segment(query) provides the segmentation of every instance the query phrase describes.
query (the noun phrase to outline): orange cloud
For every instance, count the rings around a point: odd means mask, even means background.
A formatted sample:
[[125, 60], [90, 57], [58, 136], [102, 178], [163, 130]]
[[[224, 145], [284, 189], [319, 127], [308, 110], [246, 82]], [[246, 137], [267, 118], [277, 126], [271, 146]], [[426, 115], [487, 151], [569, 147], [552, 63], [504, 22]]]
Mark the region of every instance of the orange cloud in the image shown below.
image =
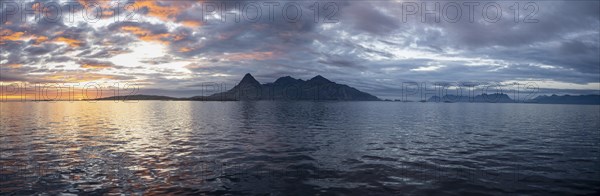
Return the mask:
[[4, 64], [1, 66], [5, 66], [11, 68], [17, 68], [22, 67], [22, 64]]
[[147, 41], [156, 41], [167, 45], [170, 43], [167, 41], [163, 40], [163, 38], [165, 38], [169, 37], [169, 34], [167, 33], [158, 34], [154, 34], [149, 30], [136, 26], [124, 26], [120, 29], [126, 32], [128, 32], [137, 36], [140, 40]]
[[83, 43], [81, 41], [74, 39], [63, 37], [59, 37], [54, 39], [55, 42], [62, 42], [67, 44], [71, 46], [72, 47], [78, 47], [82, 45]]
[[232, 61], [249, 60], [262, 60], [271, 59], [275, 56], [274, 52], [269, 51], [267, 52], [259, 52], [239, 53], [234, 53], [225, 55], [224, 58]]
[[146, 8], [148, 9], [148, 16], [156, 17], [164, 21], [169, 20], [173, 20], [177, 14], [181, 13], [185, 9], [189, 8], [193, 4], [197, 2], [193, 1], [171, 1], [165, 2], [165, 5], [160, 5], [155, 1], [145, 0], [135, 1], [134, 5], [137, 9]]
[[111, 68], [112, 66], [113, 65], [98, 63], [85, 63], [87, 64], [83, 64], [79, 67], [83, 68], [98, 69], [100, 69]]
[[35, 12], [39, 13], [40, 6], [40, 2], [36, 2], [32, 4], [31, 7], [34, 11], [35, 9]]
[[183, 47], [179, 49], [179, 52], [189, 52], [193, 49], [188, 47], [187, 47]]
[[1, 31], [0, 32], [0, 45], [5, 43], [3, 42], [6, 41], [22, 41], [31, 39], [35, 40], [35, 45], [38, 45], [48, 40], [48, 37], [40, 35], [28, 35], [24, 32], [14, 32], [10, 30], [6, 29]]
[[25, 33], [23, 32], [14, 32], [10, 30], [6, 29], [1, 31], [0, 32], [0, 45], [5, 43], [6, 40], [11, 41], [18, 41], [24, 39], [23, 35], [25, 35]]
[[40, 45], [39, 44], [48, 40], [48, 37], [44, 36], [37, 36], [35, 39], [36, 42], [35, 43], [36, 45]]
[[184, 32], [181, 32], [173, 34], [173, 36], [172, 36], [174, 41], [179, 41], [185, 39], [188, 35], [189, 37], [189, 34]]
[[78, 3], [82, 5], [84, 8], [88, 8], [88, 7], [97, 5], [101, 7], [103, 9], [101, 10], [106, 10], [110, 9], [113, 5], [111, 5], [111, 1], [103, 0], [97, 0], [99, 1], [93, 0], [78, 0]]
[[116, 11], [112, 10], [103, 9], [102, 16], [104, 18], [108, 18], [112, 17], [115, 13], [115, 12]]
[[189, 20], [185, 20], [181, 22], [181, 24], [187, 27], [198, 27], [202, 25], [203, 24], [199, 21]]
[[206, 64], [202, 64], [193, 63], [186, 65], [183, 67], [189, 70], [200, 69], [204, 68], [208, 68], [213, 67], [213, 66]]
[[112, 3], [112, 1], [106, 0], [78, 0], [79, 4], [80, 4], [86, 9], [91, 9], [89, 10], [90, 12], [94, 11], [92, 9], [94, 9], [99, 6], [102, 10], [102, 18], [108, 18], [114, 15], [115, 14], [114, 9], [115, 5], [110, 3]]

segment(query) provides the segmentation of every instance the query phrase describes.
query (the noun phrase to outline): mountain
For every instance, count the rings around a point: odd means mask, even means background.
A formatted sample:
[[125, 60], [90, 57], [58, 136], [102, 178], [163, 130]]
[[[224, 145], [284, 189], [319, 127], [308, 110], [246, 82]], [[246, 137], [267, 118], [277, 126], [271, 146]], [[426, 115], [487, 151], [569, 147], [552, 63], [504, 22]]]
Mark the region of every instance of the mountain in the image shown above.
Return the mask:
[[185, 100], [185, 99], [170, 97], [166, 96], [152, 95], [127, 95], [125, 96], [116, 96], [106, 97], [95, 99], [93, 100], [108, 100], [125, 101], [129, 100], [133, 101], [138, 100]]
[[542, 95], [528, 101], [530, 103], [551, 104], [593, 104], [597, 105], [600, 104], [600, 95], [567, 95], [559, 96], [554, 94], [550, 96]]
[[[565, 95], [561, 96], [555, 95], [548, 96], [542, 95], [532, 99], [524, 101], [526, 103], [554, 104], [591, 104], [600, 105], [600, 95]], [[495, 93], [493, 94], [484, 94], [478, 95], [474, 97], [462, 96], [450, 95], [446, 95], [440, 98], [439, 96], [433, 96], [426, 101], [429, 102], [478, 102], [501, 103], [516, 103], [517, 101], [511, 99], [508, 95], [501, 93]]]
[[485, 94], [478, 95], [474, 97], [465, 96], [449, 95], [444, 95], [444, 96], [440, 98], [439, 96], [433, 96], [428, 99], [427, 102], [477, 102], [498, 103], [512, 103], [516, 102], [513, 100], [506, 94], [500, 93], [488, 94], [483, 93]]
[[261, 84], [248, 72], [238, 84], [229, 91], [218, 93], [208, 96], [199, 96], [190, 98], [193, 100], [335, 100], [358, 101], [375, 101], [380, 99], [377, 97], [361, 91], [349, 86], [333, 82], [319, 75], [312, 78], [306, 81], [300, 79], [296, 79], [289, 76], [279, 78], [272, 83]]
[[261, 93], [262, 86], [251, 74], [247, 73], [238, 84], [228, 91], [214, 94], [209, 96], [198, 96], [189, 98], [193, 100], [214, 101], [224, 101], [247, 100], [258, 100], [262, 97]]

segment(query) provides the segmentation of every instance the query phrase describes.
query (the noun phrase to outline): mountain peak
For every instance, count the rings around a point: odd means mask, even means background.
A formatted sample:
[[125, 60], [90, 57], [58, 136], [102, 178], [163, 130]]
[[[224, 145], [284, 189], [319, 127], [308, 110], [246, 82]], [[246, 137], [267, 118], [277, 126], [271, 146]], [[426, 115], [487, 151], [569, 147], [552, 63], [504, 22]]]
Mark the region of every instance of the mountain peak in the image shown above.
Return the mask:
[[247, 73], [243, 78], [238, 85], [244, 84], [259, 85], [261, 84], [249, 73]]
[[273, 83], [260, 84], [251, 74], [246, 74], [238, 85], [234, 86], [231, 90], [224, 92], [218, 93], [205, 97], [208, 100], [350, 100], [370, 101], [379, 100], [377, 97], [348, 86], [333, 82], [319, 75], [307, 81], [293, 78], [289, 76], [285, 76], [278, 79]]
[[320, 75], [318, 75], [314, 77], [307, 81], [311, 82], [326, 83], [331, 83], [331, 81], [327, 79]]
[[283, 85], [288, 85], [293, 84], [298, 82], [300, 81], [290, 76], [284, 76], [286, 77], [281, 77], [277, 79], [274, 83], [274, 84]]

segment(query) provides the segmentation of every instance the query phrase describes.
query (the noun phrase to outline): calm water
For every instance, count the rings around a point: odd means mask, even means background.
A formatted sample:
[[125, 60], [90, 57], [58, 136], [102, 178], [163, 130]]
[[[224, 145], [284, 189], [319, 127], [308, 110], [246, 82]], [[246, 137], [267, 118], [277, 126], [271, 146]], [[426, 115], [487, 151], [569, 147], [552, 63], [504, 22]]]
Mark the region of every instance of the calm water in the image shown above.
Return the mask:
[[157, 194], [263, 194], [321, 194], [335, 193], [363, 195], [368, 194], [449, 194], [453, 195], [476, 194], [594, 194], [600, 191], [600, 106], [464, 103], [334, 102], [184, 102], [142, 101], [135, 103], [116, 103], [108, 101], [93, 103], [80, 102], [36, 103], [1, 103], [0, 150], [0, 190], [2, 194], [70, 193], [75, 194]]

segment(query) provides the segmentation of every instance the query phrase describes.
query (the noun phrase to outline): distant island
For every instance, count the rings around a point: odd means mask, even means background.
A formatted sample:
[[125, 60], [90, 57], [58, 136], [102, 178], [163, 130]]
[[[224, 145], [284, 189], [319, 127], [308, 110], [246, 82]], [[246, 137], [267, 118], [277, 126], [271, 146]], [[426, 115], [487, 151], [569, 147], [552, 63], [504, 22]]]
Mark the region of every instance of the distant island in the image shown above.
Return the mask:
[[570, 95], [559, 96], [554, 94], [550, 96], [543, 95], [537, 97], [531, 100], [532, 103], [549, 104], [593, 104], [597, 105], [600, 104], [600, 95], [580, 95], [576, 96]]
[[188, 98], [175, 98], [166, 96], [146, 95], [114, 96], [101, 98], [95, 100], [163, 100], [167, 101], [172, 100], [212, 101], [229, 101], [252, 100], [326, 100], [349, 101], [379, 101], [379, 98], [368, 93], [363, 92], [347, 85], [335, 83], [319, 75], [305, 81], [301, 79], [296, 79], [289, 76], [282, 77], [271, 83], [261, 84], [248, 72], [238, 84], [231, 89], [225, 92], [216, 93], [208, 96], [196, 96]]
[[166, 96], [152, 95], [127, 95], [123, 96], [113, 96], [95, 99], [92, 100], [163, 100], [167, 101], [174, 100], [190, 100], [187, 98], [178, 98]]
[[[318, 75], [308, 80], [296, 79], [289, 76], [281, 77], [271, 83], [261, 84], [248, 72], [238, 84], [228, 91], [217, 93], [207, 96], [197, 96], [186, 98], [178, 98], [166, 96], [152, 95], [137, 95], [105, 97], [93, 100], [152, 100], [175, 101], [231, 101], [254, 100], [323, 100], [346, 101], [392, 101], [388, 99], [382, 100], [375, 96], [344, 84], [339, 84], [331, 81], [322, 76]], [[484, 94], [486, 93], [474, 96], [452, 95], [437, 96], [433, 96], [426, 100], [422, 100], [418, 102], [450, 103], [461, 102], [492, 103], [528, 103], [551, 104], [591, 104], [600, 105], [600, 95], [542, 95], [535, 98], [523, 101], [517, 101], [510, 98], [507, 94], [502, 93]], [[393, 100], [393, 101], [410, 102], [414, 102], [407, 100]]]
[[506, 94], [501, 93], [487, 94], [483, 94], [474, 96], [474, 97], [465, 96], [451, 95], [444, 95], [443, 97], [435, 96], [430, 97], [427, 101], [428, 102], [447, 102], [445, 103], [452, 102], [479, 102], [500, 103], [513, 103], [517, 102], [513, 100]]
[[446, 103], [463, 102], [490, 103], [516, 103], [520, 102], [525, 103], [553, 104], [591, 104], [600, 105], [600, 95], [562, 95], [564, 96], [554, 95], [548, 96], [544, 95], [538, 96], [532, 99], [521, 101], [514, 100], [510, 98], [507, 94], [502, 93], [484, 94], [486, 93], [472, 97], [467, 96], [447, 95], [441, 97], [437, 96], [433, 96], [426, 101], [429, 102], [442, 102]]

